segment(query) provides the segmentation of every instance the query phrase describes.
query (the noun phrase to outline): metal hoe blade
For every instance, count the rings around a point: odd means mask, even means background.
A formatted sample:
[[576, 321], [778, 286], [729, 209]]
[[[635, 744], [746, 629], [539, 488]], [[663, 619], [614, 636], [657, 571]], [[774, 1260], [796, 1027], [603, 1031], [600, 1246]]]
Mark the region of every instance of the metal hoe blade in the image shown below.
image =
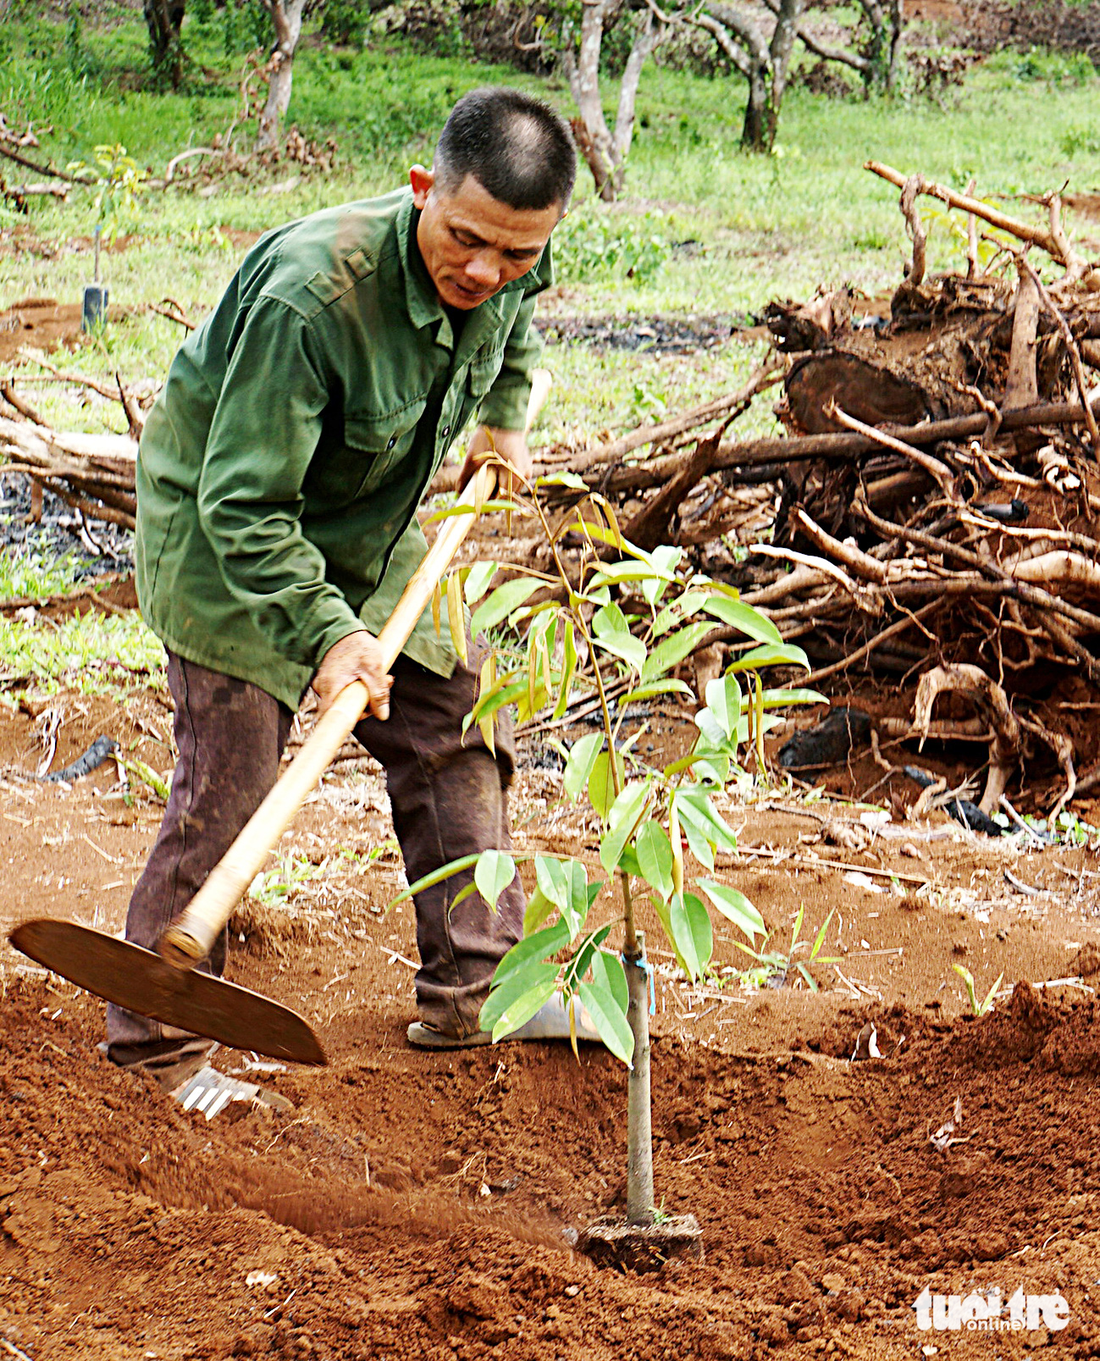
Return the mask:
[[77, 923], [48, 919], [26, 921], [10, 933], [9, 940], [21, 952], [89, 992], [125, 1008], [233, 1047], [303, 1064], [322, 1065], [328, 1062], [319, 1041], [301, 1016], [261, 995], [196, 969], [180, 970], [169, 965], [156, 953]]

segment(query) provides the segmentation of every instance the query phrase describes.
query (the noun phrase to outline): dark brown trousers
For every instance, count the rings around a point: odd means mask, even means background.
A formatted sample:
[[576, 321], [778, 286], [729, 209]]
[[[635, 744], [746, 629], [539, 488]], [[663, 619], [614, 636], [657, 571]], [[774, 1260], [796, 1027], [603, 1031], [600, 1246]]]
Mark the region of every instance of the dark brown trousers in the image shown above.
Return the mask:
[[[125, 938], [153, 949], [164, 927], [185, 907], [274, 783], [293, 717], [288, 709], [257, 686], [222, 675], [169, 653], [168, 678], [175, 705], [175, 734], [179, 757], [161, 830], [129, 904]], [[384, 766], [396, 830], [410, 883], [456, 858], [486, 849], [510, 849], [506, 792], [512, 776], [514, 752], [508, 723], [499, 725], [495, 760], [474, 725], [464, 737], [460, 728], [475, 699], [480, 648], [474, 647], [468, 668], [460, 665], [448, 680], [401, 656], [394, 665], [390, 718], [384, 723], [368, 716], [355, 727], [355, 738]], [[475, 892], [452, 909], [450, 905], [473, 876], [468, 870], [418, 894], [415, 900], [420, 967], [415, 982], [420, 1018], [450, 1033], [471, 1033], [497, 963], [521, 935], [524, 900], [518, 876], [502, 895], [494, 914]], [[204, 1045], [183, 1032], [112, 1005], [108, 1010], [109, 1057], [121, 1063], [186, 1054]], [[220, 976], [226, 960], [225, 932], [203, 967]]]

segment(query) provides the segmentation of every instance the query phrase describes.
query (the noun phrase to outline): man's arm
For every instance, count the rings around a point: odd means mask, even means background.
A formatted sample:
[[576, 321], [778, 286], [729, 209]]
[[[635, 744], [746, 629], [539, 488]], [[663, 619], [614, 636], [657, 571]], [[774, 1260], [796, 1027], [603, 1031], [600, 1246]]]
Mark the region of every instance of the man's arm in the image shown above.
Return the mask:
[[262, 298], [250, 308], [224, 379], [208, 439], [198, 493], [199, 518], [229, 592], [247, 608], [256, 625], [283, 656], [318, 670], [323, 703], [343, 679], [363, 679], [371, 694], [375, 713], [388, 701], [388, 678], [372, 656], [372, 640], [340, 591], [326, 579], [325, 558], [300, 530], [304, 481], [320, 437], [323, 413], [330, 397], [324, 362], [304, 321], [282, 302]]

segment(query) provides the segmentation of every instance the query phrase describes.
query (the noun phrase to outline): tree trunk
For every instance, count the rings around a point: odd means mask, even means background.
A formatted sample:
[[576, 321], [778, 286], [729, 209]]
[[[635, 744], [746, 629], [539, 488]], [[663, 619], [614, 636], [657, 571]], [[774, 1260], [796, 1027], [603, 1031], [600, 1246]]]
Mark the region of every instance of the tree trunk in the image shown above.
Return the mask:
[[154, 69], [157, 74], [167, 77], [173, 88], [178, 88], [182, 74], [183, 55], [180, 34], [185, 11], [185, 0], [144, 0], [144, 15], [149, 35], [150, 47]]
[[260, 151], [278, 146], [281, 134], [281, 124], [289, 106], [292, 84], [292, 66], [297, 43], [300, 36], [305, 0], [260, 0], [272, 17], [276, 34], [276, 44], [270, 60], [269, 92], [265, 107], [261, 115], [257, 146]]
[[901, 0], [860, 0], [871, 31], [871, 36], [867, 51], [867, 64], [863, 71], [865, 85], [869, 89], [889, 92], [893, 90], [896, 78], [900, 39], [904, 22], [901, 10]]
[[613, 141], [603, 110], [599, 85], [599, 64], [604, 28], [613, 7], [609, 0], [589, 0], [583, 6], [580, 41], [575, 53], [570, 34], [563, 46], [563, 58], [568, 81], [580, 117], [572, 122], [579, 148], [593, 176], [597, 192], [604, 201], [613, 201], [616, 195], [613, 179], [615, 167]]
[[768, 66], [754, 62], [749, 79], [749, 88], [741, 140], [743, 150], [759, 153], [769, 153], [773, 147], [777, 123], [777, 117], [772, 95], [772, 74]]
[[613, 182], [615, 193], [621, 192], [625, 175], [625, 165], [632, 141], [635, 118], [636, 95], [644, 62], [664, 37], [666, 25], [656, 23], [654, 13], [647, 9], [633, 45], [621, 79], [617, 116], [612, 146], [614, 167]]
[[777, 14], [774, 32], [766, 50], [761, 51], [758, 42], [746, 42], [746, 35], [738, 34], [748, 51], [748, 69], [749, 91], [741, 142], [743, 149], [754, 152], [770, 153], [774, 146], [780, 107], [785, 90], [790, 62], [806, 0], [781, 0]]
[[625, 164], [632, 140], [637, 89], [644, 62], [665, 35], [665, 24], [656, 22], [652, 11], [646, 11], [628, 58], [621, 81], [614, 134], [609, 127], [604, 113], [599, 84], [599, 67], [602, 37], [619, 12], [618, 0], [584, 0], [580, 40], [576, 52], [569, 37], [563, 44], [563, 62], [570, 87], [580, 115], [572, 124], [577, 144], [592, 174], [601, 199], [610, 203], [622, 191], [625, 174]]

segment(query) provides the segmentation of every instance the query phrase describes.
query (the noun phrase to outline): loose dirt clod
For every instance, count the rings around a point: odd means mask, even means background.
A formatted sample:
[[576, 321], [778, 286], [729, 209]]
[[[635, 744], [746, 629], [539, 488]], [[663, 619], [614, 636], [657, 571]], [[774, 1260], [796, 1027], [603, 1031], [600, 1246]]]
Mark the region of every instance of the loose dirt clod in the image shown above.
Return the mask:
[[578, 1238], [578, 1248], [598, 1266], [643, 1273], [661, 1271], [670, 1260], [688, 1258], [703, 1262], [702, 1229], [695, 1217], [689, 1214], [662, 1219], [649, 1225], [634, 1225], [619, 1217], [603, 1217], [585, 1228]]

